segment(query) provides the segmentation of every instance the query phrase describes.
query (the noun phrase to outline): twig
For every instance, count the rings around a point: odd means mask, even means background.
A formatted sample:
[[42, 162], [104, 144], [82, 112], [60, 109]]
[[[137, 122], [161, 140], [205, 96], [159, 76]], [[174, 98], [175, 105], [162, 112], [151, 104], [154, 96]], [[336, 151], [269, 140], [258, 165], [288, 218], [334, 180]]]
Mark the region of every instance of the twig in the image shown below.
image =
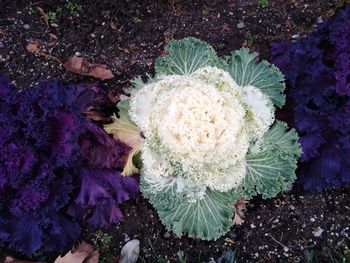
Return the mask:
[[286, 246], [277, 240], [269, 233], [270, 237], [278, 244], [282, 246], [285, 252], [290, 251], [288, 250], [292, 250], [290, 249]]
[[38, 52], [36, 53], [45, 57], [50, 58], [54, 60], [60, 64], [61, 65], [63, 65], [63, 62], [56, 57], [53, 56], [45, 53], [43, 52]]

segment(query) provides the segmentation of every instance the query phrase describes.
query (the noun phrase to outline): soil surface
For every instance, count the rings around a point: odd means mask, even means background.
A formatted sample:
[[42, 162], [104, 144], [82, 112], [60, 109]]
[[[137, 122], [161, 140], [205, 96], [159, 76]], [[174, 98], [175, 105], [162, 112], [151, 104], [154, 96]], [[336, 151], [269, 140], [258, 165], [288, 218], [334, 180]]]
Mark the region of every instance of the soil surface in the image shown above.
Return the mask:
[[[243, 46], [248, 47], [260, 53], [261, 58], [268, 59], [270, 43], [275, 40], [288, 39], [296, 40], [314, 30], [316, 23], [326, 19], [345, 4], [345, 0], [269, 0], [267, 8], [259, 5], [259, 0], [229, 0], [225, 1], [213, 0], [194, 1], [176, 0], [99, 0], [95, 1], [61, 0], [33, 1], [17, 0], [2, 0], [0, 4], [0, 72], [4, 74], [20, 88], [24, 88], [45, 79], [58, 79], [68, 83], [96, 82], [117, 93], [130, 86], [130, 78], [152, 72], [155, 59], [162, 54], [165, 44], [174, 38], [179, 39], [188, 36], [194, 36], [207, 42], [215, 48], [220, 55], [227, 55], [233, 50]], [[125, 222], [101, 230], [85, 229], [83, 238], [94, 243], [103, 251], [105, 263], [111, 255], [119, 256], [122, 245], [130, 239], [137, 238], [141, 243], [140, 262], [179, 262], [179, 255], [185, 254], [186, 262], [208, 262], [212, 257], [214, 261], [227, 250], [237, 251], [235, 256], [239, 262], [306, 262], [313, 250], [317, 254], [318, 262], [331, 262], [329, 254], [335, 251], [343, 251], [350, 244], [350, 190], [331, 191], [313, 194], [300, 192], [295, 189], [272, 200], [255, 199], [248, 205], [245, 224], [238, 226], [234, 226], [228, 234], [216, 241], [207, 242], [185, 238], [178, 239], [166, 231], [153, 208], [140, 195], [135, 199], [124, 204], [122, 208], [125, 213]], [[100, 81], [66, 71], [62, 65], [72, 55], [81, 56], [93, 63], [106, 64], [115, 76], [112, 80]], [[30, 53], [26, 48], [29, 43], [38, 43], [41, 53]], [[45, 21], [43, 12], [49, 17], [49, 21]]]

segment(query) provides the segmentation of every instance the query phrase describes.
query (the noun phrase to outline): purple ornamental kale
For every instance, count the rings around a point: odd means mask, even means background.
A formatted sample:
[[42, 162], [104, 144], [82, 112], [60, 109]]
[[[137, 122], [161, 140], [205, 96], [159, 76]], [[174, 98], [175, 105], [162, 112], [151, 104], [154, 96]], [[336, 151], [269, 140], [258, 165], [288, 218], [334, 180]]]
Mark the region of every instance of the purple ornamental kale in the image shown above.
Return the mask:
[[122, 218], [122, 214], [118, 207], [120, 203], [128, 199], [138, 191], [138, 180], [134, 177], [122, 177], [119, 171], [123, 166], [128, 146], [111, 138], [96, 124], [84, 115], [92, 111], [97, 111], [107, 102], [107, 98], [98, 87], [85, 85], [65, 86], [58, 82], [44, 82], [34, 87], [19, 91], [4, 78], [0, 76], [0, 218], [0, 246], [23, 253], [38, 253], [39, 248], [48, 251], [63, 251], [80, 235], [82, 218], [95, 226], [102, 226], [116, 222]]
[[325, 22], [318, 25], [318, 31], [295, 43], [287, 42], [277, 42], [272, 45], [272, 60], [283, 72], [289, 86], [287, 97], [294, 106], [294, 124], [298, 132], [302, 135], [300, 140], [303, 150], [299, 171], [299, 177], [305, 189], [319, 191], [324, 188], [340, 187], [350, 183], [350, 59], [350, 6]]

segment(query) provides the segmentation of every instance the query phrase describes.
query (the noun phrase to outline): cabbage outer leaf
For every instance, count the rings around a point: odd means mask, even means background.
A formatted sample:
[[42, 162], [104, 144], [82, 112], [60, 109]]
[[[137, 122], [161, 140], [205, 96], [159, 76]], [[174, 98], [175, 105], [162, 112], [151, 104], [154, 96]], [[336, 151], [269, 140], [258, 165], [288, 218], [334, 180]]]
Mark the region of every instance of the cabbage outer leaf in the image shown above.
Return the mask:
[[157, 75], [189, 75], [197, 70], [206, 66], [212, 66], [221, 67], [224, 62], [220, 60], [216, 54], [215, 50], [210, 46], [204, 42], [193, 37], [189, 37], [181, 40], [171, 40], [165, 49], [168, 53], [168, 55], [158, 58], [155, 63], [155, 69]]
[[242, 186], [243, 198], [248, 199], [257, 194], [261, 194], [264, 199], [275, 197], [279, 192], [287, 189], [294, 181], [296, 179], [295, 172], [297, 165], [297, 161], [301, 154], [300, 144], [298, 142], [298, 135], [294, 129], [289, 130], [286, 124], [278, 121], [273, 126], [264, 136], [260, 151], [254, 154], [248, 153], [246, 157], [247, 165], [247, 174], [243, 181]]
[[269, 97], [274, 104], [280, 108], [284, 105], [285, 101], [285, 96], [283, 92], [285, 88], [284, 77], [280, 70], [278, 68], [264, 60], [259, 63], [257, 60], [258, 54], [254, 52], [249, 52], [249, 49], [242, 48], [233, 52], [232, 52], [231, 56], [227, 58], [228, 62], [228, 70], [234, 80], [241, 86], [246, 86], [250, 85], [258, 88]]
[[141, 187], [144, 197], [148, 199], [158, 212], [160, 219], [167, 229], [172, 231], [179, 237], [186, 233], [190, 237], [208, 240], [216, 240], [224, 234], [229, 231], [232, 221], [234, 210], [231, 205], [238, 199], [238, 196], [234, 196], [230, 193], [214, 191], [207, 188], [203, 198], [195, 200], [186, 198], [186, 196], [176, 191], [176, 183], [172, 182], [157, 191], [141, 176]]
[[140, 152], [141, 146], [143, 139], [141, 135], [141, 131], [139, 129], [132, 121], [128, 113], [130, 106], [130, 99], [126, 99], [119, 102], [117, 106], [119, 110], [120, 117], [112, 116], [113, 120], [113, 123], [105, 125], [104, 128], [105, 132], [113, 134], [113, 139], [119, 140], [128, 145], [131, 149], [128, 154], [126, 163], [123, 170], [122, 175], [127, 176], [132, 175], [139, 172], [139, 169], [134, 165], [133, 158]]

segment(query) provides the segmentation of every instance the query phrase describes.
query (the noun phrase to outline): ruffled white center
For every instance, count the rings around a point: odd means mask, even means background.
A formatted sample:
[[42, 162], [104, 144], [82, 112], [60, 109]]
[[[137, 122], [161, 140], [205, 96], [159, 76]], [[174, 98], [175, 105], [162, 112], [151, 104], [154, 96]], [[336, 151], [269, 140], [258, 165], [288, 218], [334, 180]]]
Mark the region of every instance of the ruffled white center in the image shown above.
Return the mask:
[[257, 140], [267, 130], [273, 119], [273, 108], [266, 96], [254, 87], [248, 87], [247, 91], [236, 84], [227, 72], [217, 68], [208, 67], [199, 70], [189, 76], [164, 76], [157, 81], [142, 88], [131, 101], [130, 116], [144, 133], [146, 137], [142, 152], [145, 176], [165, 182], [171, 177], [185, 178], [199, 185], [222, 191], [226, 191], [238, 186], [246, 174], [246, 168], [245, 157], [251, 144]]

